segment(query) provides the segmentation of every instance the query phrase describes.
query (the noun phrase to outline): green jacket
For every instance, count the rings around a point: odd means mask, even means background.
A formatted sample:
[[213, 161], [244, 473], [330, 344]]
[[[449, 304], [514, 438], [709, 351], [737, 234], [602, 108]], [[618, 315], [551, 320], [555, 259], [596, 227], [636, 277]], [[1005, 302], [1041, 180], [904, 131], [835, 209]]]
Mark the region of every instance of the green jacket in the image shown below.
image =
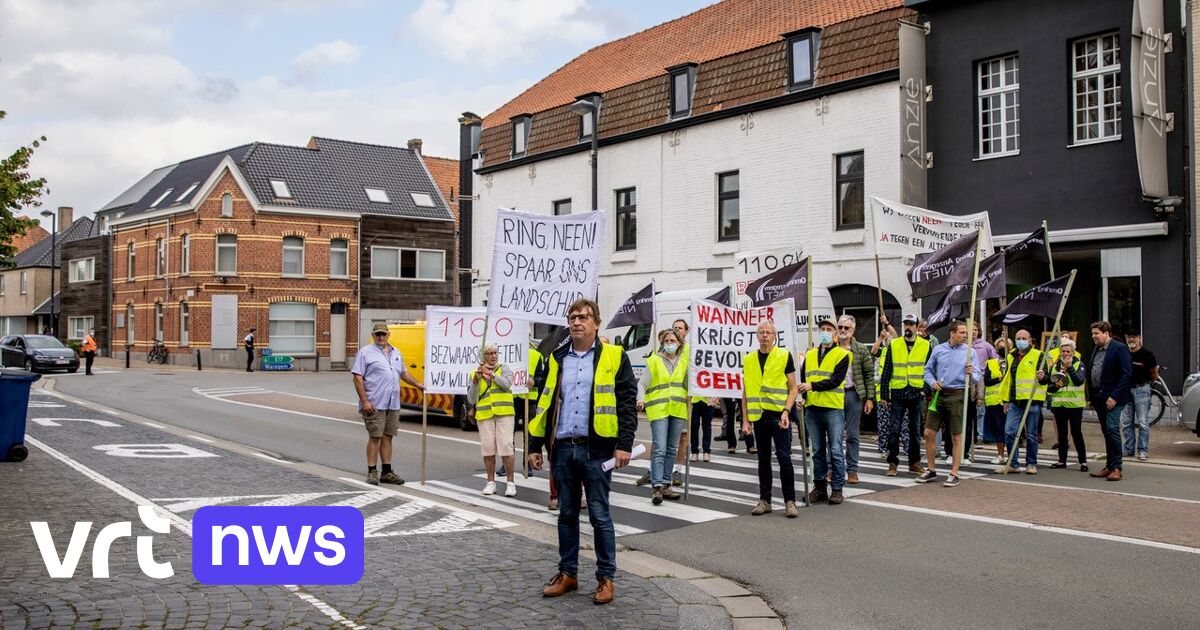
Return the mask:
[[850, 373], [854, 383], [854, 389], [861, 400], [875, 399], [876, 390], [876, 373], [875, 358], [870, 354], [870, 346], [853, 339], [851, 344], [852, 362], [850, 368]]

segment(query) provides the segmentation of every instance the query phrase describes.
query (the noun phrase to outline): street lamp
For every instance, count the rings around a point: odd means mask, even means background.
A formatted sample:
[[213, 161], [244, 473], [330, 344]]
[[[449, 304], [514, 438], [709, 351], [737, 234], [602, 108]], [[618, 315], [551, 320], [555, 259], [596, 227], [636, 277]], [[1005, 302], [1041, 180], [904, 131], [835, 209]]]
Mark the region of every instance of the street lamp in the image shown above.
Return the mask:
[[50, 305], [51, 330], [53, 336], [57, 338], [57, 323], [54, 298], [55, 294], [56, 275], [58, 274], [58, 269], [54, 264], [57, 258], [56, 241], [57, 228], [56, 223], [56, 214], [50, 210], [45, 210], [40, 213], [41, 216], [50, 218], [52, 227], [51, 232], [51, 267], [52, 271], [51, 280]]
[[598, 114], [600, 106], [599, 95], [588, 98], [582, 98], [570, 106], [572, 111], [581, 117], [591, 117], [590, 152], [591, 182], [591, 206], [593, 211], [598, 209], [597, 155], [598, 143]]

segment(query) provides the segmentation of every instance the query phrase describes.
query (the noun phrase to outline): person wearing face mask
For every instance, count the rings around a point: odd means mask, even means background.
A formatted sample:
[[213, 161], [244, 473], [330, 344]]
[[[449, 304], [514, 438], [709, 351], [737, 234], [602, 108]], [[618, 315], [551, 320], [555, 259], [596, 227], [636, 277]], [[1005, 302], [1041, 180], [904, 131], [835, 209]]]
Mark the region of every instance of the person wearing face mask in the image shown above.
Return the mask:
[[845, 421], [844, 439], [845, 443], [846, 484], [859, 484], [858, 468], [860, 448], [860, 426], [862, 415], [871, 413], [876, 393], [875, 362], [868, 347], [855, 339], [856, 319], [850, 315], [843, 315], [838, 319], [837, 336], [839, 347], [852, 353], [852, 361], [846, 377], [844, 409]]
[[650, 475], [652, 487], [652, 503], [657, 506], [664, 500], [678, 500], [681, 496], [672, 489], [672, 470], [687, 414], [687, 360], [681, 356], [682, 344], [673, 329], [664, 329], [658, 333], [659, 351], [646, 359], [646, 368], [638, 384], [637, 411], [644, 411], [651, 427], [652, 443]]
[[780, 477], [787, 518], [796, 518], [799, 514], [796, 506], [794, 470], [791, 459], [791, 437], [789, 413], [797, 399], [796, 371], [794, 358], [788, 350], [776, 347], [777, 332], [773, 321], [765, 320], [757, 325], [756, 333], [759, 349], [743, 357], [743, 383], [742, 408], [744, 412], [742, 423], [743, 434], [753, 432], [760, 448], [758, 452], [758, 474], [760, 499], [750, 514], [757, 516], [772, 512], [771, 501], [772, 472], [770, 458], [773, 449], [780, 471]]
[[[1001, 384], [1002, 394], [1006, 416], [1005, 429], [1005, 443], [1013, 464], [1003, 463], [997, 467], [996, 473], [1018, 473], [1037, 474], [1038, 437], [1041, 421], [1041, 410], [1046, 397], [1047, 374], [1041, 364], [1041, 352], [1032, 346], [1031, 333], [1025, 328], [1017, 332], [1015, 339], [1015, 349], [1008, 357], [1008, 370]], [[1017, 465], [1020, 452], [1020, 445], [1018, 432], [1023, 414], [1026, 418], [1024, 432], [1027, 447], [1024, 467]]]
[[1155, 355], [1144, 347], [1140, 332], [1131, 332], [1125, 336], [1131, 356], [1132, 366], [1131, 392], [1133, 399], [1132, 404], [1127, 406], [1122, 416], [1121, 425], [1124, 442], [1123, 449], [1124, 458], [1136, 456], [1139, 461], [1148, 460], [1149, 440], [1149, 414], [1151, 395], [1151, 383], [1158, 380], [1158, 366]]
[[[818, 336], [819, 346], [808, 350], [803, 361], [803, 381], [797, 389], [804, 396], [806, 430], [813, 447], [814, 487], [808, 497], [810, 505], [826, 501], [833, 506], [843, 502], [842, 488], [846, 480], [845, 458], [842, 443], [845, 421], [845, 383], [852, 360], [852, 352], [834, 343], [835, 324], [832, 319], [826, 318], [819, 322], [820, 331]], [[830, 479], [827, 493], [826, 476]]]
[[475, 419], [478, 427], [481, 451], [488, 479], [481, 494], [492, 495], [496, 493], [495, 472], [495, 461], [498, 454], [502, 460], [506, 477], [505, 497], [516, 497], [517, 490], [515, 482], [513, 460], [514, 450], [515, 402], [511, 391], [513, 371], [507, 365], [499, 362], [496, 344], [487, 344], [479, 367], [470, 374], [471, 386], [468, 390], [468, 403], [475, 406]]
[[904, 336], [893, 339], [887, 346], [879, 382], [881, 410], [887, 411], [890, 419], [887, 460], [889, 465], [887, 476], [897, 476], [900, 433], [907, 428], [908, 440], [908, 471], [918, 476], [926, 471], [920, 464], [920, 422], [923, 398], [923, 379], [924, 367], [931, 352], [930, 342], [917, 334], [919, 319], [915, 314], [905, 314], [902, 321]]
[[1080, 354], [1075, 351], [1075, 343], [1070, 337], [1062, 336], [1059, 347], [1051, 350], [1047, 353], [1047, 362], [1051, 375], [1051, 381], [1047, 391], [1051, 395], [1050, 404], [1059, 436], [1058, 451], [1058, 461], [1051, 464], [1051, 468], [1059, 469], [1067, 467], [1068, 443], [1068, 435], [1073, 436], [1081, 471], [1088, 471], [1084, 437], [1082, 433], [1082, 417], [1086, 401], [1084, 384], [1085, 378], [1082, 367]]
[[1007, 338], [1001, 338], [996, 341], [997, 357], [986, 361], [983, 375], [985, 388], [984, 408], [985, 407], [983, 430], [981, 439], [983, 444], [994, 444], [998, 455], [992, 460], [992, 464], [997, 465], [1004, 463], [1006, 450], [1004, 437], [1005, 415], [1003, 404], [1002, 385], [1007, 368]]

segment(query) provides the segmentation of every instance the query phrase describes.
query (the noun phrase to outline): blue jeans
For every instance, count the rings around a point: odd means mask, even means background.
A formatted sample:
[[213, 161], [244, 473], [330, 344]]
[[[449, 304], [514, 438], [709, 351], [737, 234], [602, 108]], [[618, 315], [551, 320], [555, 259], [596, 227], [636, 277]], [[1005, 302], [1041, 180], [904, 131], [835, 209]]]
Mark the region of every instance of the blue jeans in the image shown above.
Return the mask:
[[670, 484], [672, 471], [685, 421], [683, 418], [669, 417], [649, 422], [652, 438], [651, 478], [652, 485]]
[[1106, 453], [1106, 463], [1105, 468], [1110, 471], [1122, 469], [1121, 419], [1126, 405], [1117, 405], [1111, 410], [1107, 410], [1105, 399], [1093, 400], [1093, 406], [1101, 422], [1101, 426], [1105, 441]]
[[590, 459], [587, 443], [573, 444], [564, 440], [555, 442], [552, 466], [559, 499], [558, 530], [560, 562], [558, 571], [573, 577], [577, 577], [580, 530], [579, 526], [582, 492], [586, 491], [589, 519], [594, 532], [594, 544], [597, 561], [596, 577], [613, 579], [616, 571], [616, 552], [615, 531], [609, 508], [609, 494], [611, 483], [611, 472], [605, 472], [602, 467], [605, 458]]
[[1011, 454], [1011, 461], [1015, 467], [1020, 463], [1020, 445], [1017, 439], [1017, 435], [1025, 405], [1030, 405], [1025, 427], [1025, 432], [1027, 448], [1025, 466], [1037, 466], [1038, 445], [1037, 441], [1041, 420], [1041, 403], [1034, 401], [1015, 401], [1010, 406], [1006, 417], [1005, 432], [1005, 439], [1006, 447]]
[[846, 480], [846, 467], [841, 438], [843, 434], [845, 422], [845, 410], [811, 406], [806, 408], [805, 419], [807, 433], [813, 445], [814, 478], [822, 481], [827, 474], [831, 474], [831, 490], [841, 490]]
[[977, 404], [976, 415], [976, 443], [979, 443], [983, 441], [984, 431], [984, 420], [986, 413], [986, 406]]
[[858, 473], [858, 467], [860, 447], [860, 427], [863, 408], [863, 403], [853, 388], [848, 388], [845, 393], [844, 415], [845, 453], [845, 464], [846, 472]]
[[1151, 398], [1151, 385], [1147, 384], [1130, 388], [1133, 398], [1133, 405], [1126, 405], [1121, 417], [1121, 431], [1124, 442], [1124, 456], [1135, 456], [1135, 432], [1136, 434], [1136, 454], [1148, 453], [1149, 445], [1149, 410]]

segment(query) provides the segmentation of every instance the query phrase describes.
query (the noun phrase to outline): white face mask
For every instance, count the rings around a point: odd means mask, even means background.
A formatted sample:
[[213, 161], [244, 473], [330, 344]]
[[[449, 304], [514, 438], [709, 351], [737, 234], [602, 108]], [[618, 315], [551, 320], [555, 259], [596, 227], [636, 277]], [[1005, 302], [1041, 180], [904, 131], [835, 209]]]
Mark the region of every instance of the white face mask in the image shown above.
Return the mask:
[[820, 331], [818, 337], [820, 345], [828, 345], [832, 343], [833, 336], [831, 332], [827, 331]]
[[678, 344], [672, 343], [663, 344], [663, 349], [666, 353], [671, 354], [675, 354], [679, 348]]

